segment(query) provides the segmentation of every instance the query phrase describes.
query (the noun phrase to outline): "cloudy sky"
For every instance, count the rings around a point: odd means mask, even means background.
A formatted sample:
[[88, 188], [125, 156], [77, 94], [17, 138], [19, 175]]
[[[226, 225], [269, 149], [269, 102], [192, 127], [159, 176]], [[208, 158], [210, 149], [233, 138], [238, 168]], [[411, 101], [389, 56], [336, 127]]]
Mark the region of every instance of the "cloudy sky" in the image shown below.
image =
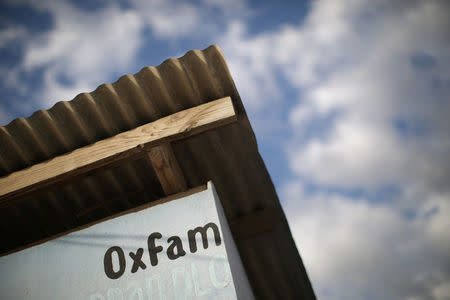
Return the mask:
[[125, 73], [135, 73], [144, 66], [157, 65], [167, 58], [180, 56], [190, 49], [201, 49], [216, 43], [222, 48], [258, 139], [260, 150], [275, 184], [317, 296], [321, 299], [450, 299], [450, 5], [448, 1], [382, 0], [267, 1], [213, 0], [180, 1], [174, 0], [63, 1], [11, 0], [0, 3], [0, 125], [5, 125], [15, 118], [27, 116], [37, 109], [47, 109], [58, 101], [72, 99], [76, 94], [93, 90], [101, 83], [112, 82]]

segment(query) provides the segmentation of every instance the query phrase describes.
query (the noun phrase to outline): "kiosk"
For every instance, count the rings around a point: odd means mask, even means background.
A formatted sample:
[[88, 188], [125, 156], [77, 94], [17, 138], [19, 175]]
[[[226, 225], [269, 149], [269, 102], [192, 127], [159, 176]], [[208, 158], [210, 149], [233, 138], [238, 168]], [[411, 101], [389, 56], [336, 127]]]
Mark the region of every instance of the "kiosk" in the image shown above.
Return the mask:
[[259, 154], [255, 137], [221, 51], [216, 45], [206, 49], [189, 51], [181, 58], [167, 60], [157, 67], [145, 67], [136, 74], [123, 76], [113, 83], [100, 85], [94, 92], [78, 94], [72, 101], [56, 103], [50, 110], [38, 111], [29, 117], [16, 119], [0, 129], [0, 227], [2, 240], [0, 262], [1, 298], [55, 299], [68, 298], [81, 299], [194, 299], [198, 297], [206, 299], [315, 299], [311, 285], [293, 239], [270, 177]]

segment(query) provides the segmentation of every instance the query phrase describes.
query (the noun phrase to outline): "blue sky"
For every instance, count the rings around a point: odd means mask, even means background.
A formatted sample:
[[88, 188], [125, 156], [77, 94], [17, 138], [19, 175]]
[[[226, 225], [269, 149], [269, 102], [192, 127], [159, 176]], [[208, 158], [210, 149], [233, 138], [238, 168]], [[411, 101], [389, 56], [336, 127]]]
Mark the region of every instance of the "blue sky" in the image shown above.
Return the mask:
[[71, 99], [80, 92], [92, 91], [101, 83], [114, 81], [124, 73], [135, 73], [144, 66], [157, 65], [166, 58], [180, 56], [190, 49], [201, 49], [216, 43], [222, 48], [256, 134], [260, 150], [278, 191], [295, 239], [317, 294], [322, 299], [449, 299], [450, 291], [450, 53], [450, 8], [447, 1], [371, 1], [367, 0], [277, 1], [202, 0], [194, 1], [42, 1], [2, 1], [0, 11], [0, 122], [3, 126], [16, 117], [28, 116], [35, 110], [49, 108], [58, 101]]

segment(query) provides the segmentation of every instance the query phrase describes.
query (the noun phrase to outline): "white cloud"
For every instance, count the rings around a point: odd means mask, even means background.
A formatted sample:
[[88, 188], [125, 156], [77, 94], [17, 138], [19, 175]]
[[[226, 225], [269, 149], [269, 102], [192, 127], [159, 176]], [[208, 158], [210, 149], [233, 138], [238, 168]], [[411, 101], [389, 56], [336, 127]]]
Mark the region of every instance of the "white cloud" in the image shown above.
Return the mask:
[[0, 30], [0, 48], [4, 47], [9, 43], [22, 39], [27, 36], [27, 33], [25, 29], [20, 26], [9, 26], [5, 28]]
[[[439, 232], [433, 232], [435, 222], [444, 222], [450, 212], [446, 203], [448, 198], [443, 201], [434, 215], [430, 216], [423, 209], [415, 219], [408, 219], [388, 204], [374, 204], [363, 198], [354, 199], [323, 193], [312, 194], [303, 192], [303, 187], [298, 181], [286, 185], [282, 193], [293, 234], [318, 296], [322, 299], [447, 299], [440, 296], [448, 288], [450, 277], [448, 270], [450, 259], [447, 255], [450, 237], [448, 230], [444, 232], [441, 223], [437, 227]], [[430, 204], [434, 199], [424, 199]]]
[[[446, 299], [450, 281], [449, 226], [448, 222], [450, 195], [449, 187], [450, 115], [450, 41], [446, 28], [450, 27], [449, 6], [442, 1], [377, 1], [354, 0], [345, 2], [315, 1], [306, 19], [298, 25], [285, 26], [276, 31], [249, 36], [244, 22], [231, 24], [221, 43], [239, 90], [248, 109], [268, 127], [284, 115], [278, 114], [271, 118], [270, 112], [287, 103], [282, 99], [278, 73], [298, 92], [289, 116], [292, 136], [286, 149], [292, 170], [298, 177], [284, 187], [283, 198], [293, 232], [319, 298], [340, 299]], [[363, 196], [357, 199], [330, 192], [303, 193], [303, 182], [313, 183], [321, 192], [330, 188], [363, 189], [374, 195], [383, 185], [394, 185], [400, 192], [390, 202], [377, 204]], [[309, 132], [315, 125], [320, 127], [319, 132]], [[406, 212], [413, 213], [416, 217], [405, 217]]]
[[[52, 20], [53, 28], [36, 36], [31, 36], [25, 43], [25, 53], [22, 65], [16, 70], [8, 70], [8, 74], [18, 76], [20, 72], [29, 72], [42, 69], [43, 86], [40, 92], [33, 91], [34, 100], [40, 108], [48, 108], [57, 101], [71, 99], [78, 93], [92, 90], [114, 74], [132, 73], [136, 71], [136, 57], [148, 39], [145, 29], [150, 29], [154, 37], [163, 41], [176, 41], [180, 38], [190, 38], [210, 35], [214, 36], [220, 28], [217, 24], [229, 17], [231, 21], [246, 12], [246, 3], [242, 2], [232, 8], [227, 7], [223, 1], [205, 1], [205, 6], [176, 0], [166, 1], [151, 1], [131, 0], [126, 8], [120, 6], [116, 3], [104, 2], [102, 7], [88, 11], [66, 1], [45, 1], [23, 0], [23, 4], [30, 4], [34, 9], [49, 13]], [[29, 34], [20, 28], [0, 32], [0, 43], [10, 42], [12, 38]], [[8, 81], [13, 85], [21, 80], [16, 79]]]
[[218, 42], [223, 47], [230, 70], [239, 90], [250, 109], [257, 110], [266, 106], [270, 106], [279, 96], [279, 92], [276, 86], [276, 74], [274, 74], [273, 62], [270, 61], [273, 50], [271, 43], [273, 42], [273, 36], [270, 34], [264, 34], [260, 36], [249, 38], [246, 25], [241, 22], [234, 22], [229, 24], [226, 32]]
[[[393, 3], [354, 1], [335, 7], [328, 1], [320, 1], [313, 6], [311, 14], [303, 26], [298, 28], [298, 58], [292, 57], [294, 68], [290, 72], [293, 83], [302, 90], [303, 96], [290, 116], [294, 137], [288, 149], [292, 170], [302, 178], [324, 187], [364, 188], [373, 191], [386, 184], [398, 186], [401, 192], [390, 204], [376, 205], [364, 198], [355, 200], [334, 194], [304, 195], [301, 190], [287, 192], [291, 201], [285, 210], [304, 213], [290, 216], [290, 221], [305, 262], [320, 295], [326, 298], [358, 299], [363, 298], [388, 299], [445, 299], [450, 280], [448, 269], [450, 265], [448, 224], [450, 194], [448, 188], [450, 168], [448, 154], [450, 150], [448, 132], [450, 62], [449, 57], [450, 39], [445, 33], [450, 15], [446, 5], [437, 1]], [[304, 129], [318, 119], [335, 114], [325, 135], [304, 139]], [[425, 65], [414, 65], [412, 59], [416, 54], [428, 60]], [[418, 215], [410, 220], [402, 215], [407, 209]]]
[[217, 35], [221, 32], [221, 23], [227, 24], [248, 14], [248, 9], [246, 1], [235, 0], [231, 1], [217, 0], [190, 1], [174, 0], [154, 0], [150, 1], [140, 0], [131, 0], [132, 5], [139, 13], [146, 24], [148, 24], [155, 36], [164, 40], [176, 40], [176, 38], [188, 38], [213, 37]]
[[[92, 90], [113, 72], [125, 73], [144, 43], [143, 31], [149, 28], [156, 37], [166, 41], [209, 35], [214, 36], [222, 47], [238, 89], [251, 116], [260, 140], [275, 139], [278, 146], [288, 142], [286, 150], [294, 178], [283, 189], [282, 195], [293, 232], [319, 298], [348, 299], [374, 298], [379, 299], [446, 299], [450, 286], [449, 262], [450, 166], [449, 150], [450, 40], [446, 29], [450, 27], [449, 8], [443, 1], [384, 1], [350, 0], [338, 2], [330, 0], [313, 2], [307, 18], [298, 24], [285, 25], [276, 30], [255, 35], [249, 33], [245, 17], [249, 15], [244, 2], [230, 10], [221, 0], [205, 0], [207, 7], [175, 1], [135, 1], [131, 7], [124, 9], [112, 4], [88, 13], [65, 2], [33, 2], [35, 7], [49, 11], [54, 19], [54, 29], [31, 39], [26, 48], [23, 70], [43, 69], [44, 85], [40, 96], [49, 105], [58, 100], [69, 99], [79, 92]], [[385, 184], [395, 184], [401, 192], [391, 203], [375, 204], [365, 197], [354, 199], [335, 193], [304, 193], [304, 182], [314, 183], [321, 191], [331, 187], [361, 189], [373, 192]], [[293, 137], [288, 141], [277, 140], [277, 134], [288, 125]], [[290, 99], [284, 99], [284, 86], [291, 88]], [[414, 211], [417, 216], [409, 219], [404, 216], [405, 211]], [[216, 7], [221, 11], [221, 18], [211, 13]], [[7, 33], [4, 40], [11, 39], [12, 33]], [[310, 131], [320, 124], [318, 132]], [[61, 77], [71, 84], [61, 83]]]
[[11, 119], [11, 116], [10, 115], [5, 108], [0, 105], [0, 124], [5, 123]]
[[59, 100], [71, 100], [77, 93], [94, 89], [106, 77], [112, 73], [125, 68], [134, 61], [134, 57], [141, 44], [141, 31], [143, 26], [139, 17], [135, 11], [129, 10], [122, 10], [115, 5], [111, 5], [95, 13], [87, 14], [67, 2], [56, 2], [39, 9], [47, 9], [52, 15], [54, 23], [53, 29], [38, 36], [26, 45], [22, 70], [29, 71], [39, 68], [43, 68], [44, 85], [40, 96], [47, 107]]
[[174, 0], [168, 1], [161, 0], [151, 1], [145, 1], [137, 0], [132, 2], [133, 5], [139, 13], [142, 21], [149, 24], [153, 32], [157, 37], [165, 39], [180, 37], [193, 32], [198, 28], [200, 22], [202, 22], [200, 15], [200, 9], [195, 5]]
[[[299, 35], [316, 36], [323, 26], [337, 27], [324, 38], [321, 34], [306, 47], [307, 58], [311, 61], [304, 66], [300, 61], [299, 75], [294, 82], [303, 88], [304, 97], [291, 114], [291, 124], [301, 132], [301, 128], [319, 116], [339, 112], [325, 139], [306, 142], [300, 139], [290, 149], [294, 172], [325, 184], [346, 186], [353, 185], [371, 186], [429, 178], [435, 173], [441, 175], [448, 172], [442, 162], [447, 160], [442, 154], [450, 150], [445, 133], [449, 128], [446, 115], [450, 112], [448, 83], [438, 89], [433, 86], [433, 82], [448, 82], [450, 65], [449, 55], [450, 39], [442, 33], [444, 23], [448, 23], [448, 10], [443, 9], [436, 1], [404, 4], [400, 10], [388, 4], [370, 8], [371, 4], [359, 5], [356, 10], [347, 5], [350, 12], [341, 17], [340, 7], [335, 14], [330, 12], [333, 8], [322, 1], [315, 7], [305, 26], [299, 29]], [[426, 53], [437, 63], [426, 70], [411, 65], [411, 57], [417, 53]], [[393, 127], [396, 119], [401, 119], [416, 130], [420, 136], [415, 138], [413, 133], [406, 138], [408, 128], [397, 130]], [[335, 17], [321, 22], [320, 18], [330, 17]], [[305, 46], [301, 46], [298, 53], [303, 53]], [[365, 14], [369, 14], [366, 20], [362, 21]], [[336, 44], [328, 45], [331, 40]], [[333, 52], [330, 56], [330, 46]], [[312, 57], [307, 53], [314, 53]]]

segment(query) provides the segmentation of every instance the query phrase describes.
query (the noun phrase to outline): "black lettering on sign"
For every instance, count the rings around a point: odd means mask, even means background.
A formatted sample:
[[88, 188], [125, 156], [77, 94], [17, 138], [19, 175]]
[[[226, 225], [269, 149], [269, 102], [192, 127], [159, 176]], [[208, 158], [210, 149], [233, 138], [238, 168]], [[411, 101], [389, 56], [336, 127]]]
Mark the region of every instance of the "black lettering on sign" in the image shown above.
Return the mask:
[[[117, 246], [111, 246], [106, 252], [104, 256], [104, 270], [107, 277], [111, 279], [116, 279], [122, 276], [125, 272], [126, 266], [125, 254], [121, 247]], [[221, 245], [221, 238], [218, 226], [215, 223], [211, 222], [203, 226], [200, 226], [187, 232], [187, 236], [189, 243], [190, 252], [194, 254], [197, 250], [197, 242], [196, 237], [200, 234], [204, 250], [208, 248], [208, 231], [213, 233], [216, 246]], [[163, 251], [163, 245], [156, 246], [156, 240], [160, 240], [162, 238], [162, 234], [158, 232], [153, 232], [148, 236], [147, 243], [150, 262], [151, 266], [156, 266], [158, 263], [158, 253]], [[167, 256], [170, 260], [174, 260], [187, 254], [183, 247], [182, 239], [178, 236], [172, 236], [167, 239], [168, 246], [166, 252]], [[139, 247], [136, 252], [129, 252], [129, 255], [133, 263], [131, 269], [131, 273], [136, 273], [141, 267], [144, 271], [147, 266], [143, 261], [144, 249]], [[118, 265], [114, 269], [113, 258], [113, 253], [117, 254]]]
[[[117, 246], [114, 246], [109, 248], [106, 252], [104, 256], [104, 269], [105, 273], [108, 277], [112, 279], [116, 279], [118, 278], [124, 273], [126, 265], [124, 252], [123, 252], [122, 248], [121, 248]], [[119, 263], [119, 270], [116, 272], [114, 271], [112, 259], [112, 252], [116, 252], [118, 257]]]
[[[166, 241], [169, 242], [167, 243], [172, 242], [169, 246], [167, 250], [167, 255], [170, 260], [173, 260], [177, 258], [185, 255], [186, 253], [183, 248], [182, 241], [179, 236], [172, 236]], [[174, 250], [175, 248], [177, 249], [176, 251], [177, 253], [175, 254]]]
[[142, 269], [146, 269], [146, 266], [142, 260], [142, 258], [144, 250], [143, 248], [139, 248], [136, 253], [130, 252], [129, 255], [133, 260], [133, 264], [132, 266], [131, 273], [135, 273], [139, 268], [140, 266]]
[[195, 253], [197, 251], [196, 236], [197, 232], [201, 234], [204, 249], [208, 248], [207, 229], [210, 228], [213, 230], [216, 245], [219, 246], [221, 243], [221, 239], [219, 230], [216, 224], [215, 224], [211, 222], [202, 227], [196, 227], [195, 229], [191, 230], [188, 231], [188, 235], [189, 245], [191, 253]]
[[161, 252], [163, 249], [163, 247], [161, 246], [156, 246], [155, 248], [155, 239], [159, 239], [163, 237], [162, 236], [161, 233], [157, 232], [154, 232], [148, 237], [148, 241], [147, 241], [150, 260], [152, 266], [156, 266], [158, 263], [157, 253]]

